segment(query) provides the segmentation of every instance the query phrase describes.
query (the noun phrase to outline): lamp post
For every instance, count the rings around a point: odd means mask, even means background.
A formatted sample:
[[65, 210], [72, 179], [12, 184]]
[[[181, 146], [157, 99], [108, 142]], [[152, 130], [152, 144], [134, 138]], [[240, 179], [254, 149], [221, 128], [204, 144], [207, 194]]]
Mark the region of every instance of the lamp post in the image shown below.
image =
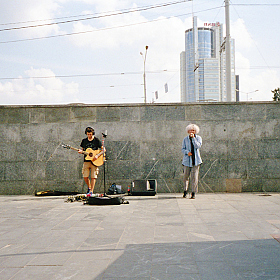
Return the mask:
[[146, 73], [145, 71], [146, 59], [148, 47], [147, 45], [145, 48], [145, 53], [144, 55], [141, 51], [140, 54], [142, 56], [144, 63], [144, 71], [143, 75], [144, 83], [144, 103], [148, 102], [147, 101], [146, 86]]
[[252, 93], [259, 91], [260, 90], [256, 90], [246, 93], [247, 95], [247, 102], [248, 100], [248, 96], [251, 92]]
[[229, 0], [225, 0], [225, 10], [226, 30], [226, 39], [225, 43], [226, 57], [226, 98], [227, 102], [231, 102], [232, 101], [232, 97], [231, 90], [232, 92], [231, 86], [232, 88], [232, 83], [231, 78], [232, 80], [231, 65], [231, 47], [230, 28], [230, 20], [229, 15], [230, 17], [229, 8]]

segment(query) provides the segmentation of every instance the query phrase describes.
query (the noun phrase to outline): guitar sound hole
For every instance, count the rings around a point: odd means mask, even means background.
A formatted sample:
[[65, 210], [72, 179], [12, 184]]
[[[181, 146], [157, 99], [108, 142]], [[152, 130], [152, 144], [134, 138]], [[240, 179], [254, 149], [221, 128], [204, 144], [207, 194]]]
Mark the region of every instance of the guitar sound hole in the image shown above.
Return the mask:
[[89, 153], [89, 156], [92, 157], [93, 155], [93, 153]]

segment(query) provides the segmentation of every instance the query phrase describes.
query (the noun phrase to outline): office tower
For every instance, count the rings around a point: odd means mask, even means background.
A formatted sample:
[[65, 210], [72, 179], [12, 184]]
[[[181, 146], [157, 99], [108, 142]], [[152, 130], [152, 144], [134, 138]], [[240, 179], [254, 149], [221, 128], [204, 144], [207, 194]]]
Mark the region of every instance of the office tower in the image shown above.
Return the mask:
[[[197, 18], [193, 17], [193, 28], [189, 29], [185, 31], [185, 51], [180, 54], [180, 76], [181, 102], [212, 102], [226, 101], [226, 77], [225, 73], [226, 66], [226, 62], [223, 32], [223, 28], [221, 24], [217, 23], [205, 23], [203, 27], [197, 27]], [[236, 101], [235, 86], [235, 55], [234, 40], [231, 38], [231, 56], [232, 96], [231, 101]]]

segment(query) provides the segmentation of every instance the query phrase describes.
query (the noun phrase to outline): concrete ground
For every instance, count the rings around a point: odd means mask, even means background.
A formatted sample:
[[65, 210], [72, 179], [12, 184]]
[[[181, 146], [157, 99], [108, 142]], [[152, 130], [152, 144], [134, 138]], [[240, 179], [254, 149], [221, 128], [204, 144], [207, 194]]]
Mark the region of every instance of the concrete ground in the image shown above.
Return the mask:
[[237, 194], [198, 194], [195, 200], [183, 199], [181, 194], [159, 194], [153, 197], [127, 197], [129, 203], [115, 206], [95, 206], [85, 205], [81, 202], [66, 203], [64, 197], [0, 196], [0, 279], [20, 280], [25, 279], [107, 279], [158, 279], [162, 280], [185, 279], [222, 279], [280, 279], [280, 194], [276, 193], [269, 195], [246, 193]]

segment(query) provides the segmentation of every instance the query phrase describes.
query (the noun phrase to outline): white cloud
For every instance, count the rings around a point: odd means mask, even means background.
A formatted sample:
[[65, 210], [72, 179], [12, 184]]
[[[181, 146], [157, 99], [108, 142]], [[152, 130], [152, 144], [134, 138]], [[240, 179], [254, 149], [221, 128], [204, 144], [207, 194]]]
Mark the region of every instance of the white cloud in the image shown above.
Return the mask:
[[245, 58], [240, 52], [236, 52], [236, 74], [239, 75], [240, 81], [240, 100], [243, 101], [249, 100], [258, 101], [272, 101], [272, 95], [271, 91], [280, 86], [280, 78], [278, 74], [275, 70], [266, 69], [260, 72], [253, 69], [251, 69], [251, 65], [249, 59]]
[[[32, 0], [15, 0], [11, 1], [0, 1], [1, 17], [1, 21], [7, 23], [18, 23], [15, 25], [6, 25], [5, 28], [10, 28], [31, 25], [35, 25], [47, 23], [51, 23], [55, 13], [58, 11], [59, 7], [55, 0], [46, 0], [42, 1]], [[30, 28], [26, 28], [13, 31], [14, 36], [21, 38], [27, 38], [40, 36], [40, 37], [48, 35], [52, 33], [58, 33], [58, 25], [50, 25], [48, 26]], [[40, 21], [43, 19], [44, 21]], [[45, 21], [46, 19], [49, 21]]]
[[237, 51], [235, 53], [235, 65], [236, 69], [235, 74], [240, 76], [241, 77], [245, 77], [250, 76], [250, 62], [248, 58], [244, 57], [242, 53]]
[[231, 37], [235, 39], [236, 44], [236, 48], [237, 50], [246, 49], [248, 50], [255, 44], [253, 40], [251, 35], [247, 29], [247, 28], [243, 19], [239, 18], [234, 22], [231, 23]]
[[253, 40], [251, 35], [247, 29], [245, 25], [244, 20], [238, 19], [237, 21], [232, 23], [231, 30], [232, 38], [236, 39], [235, 40], [236, 51], [235, 54], [236, 73], [240, 78], [240, 100], [243, 101], [249, 100], [256, 101], [272, 101], [272, 95], [271, 91], [279, 86], [280, 82], [280, 78], [278, 75], [277, 71], [271, 70], [268, 68], [260, 72], [259, 70], [252, 69], [255, 65], [259, 63], [259, 59], [253, 62], [254, 66], [248, 57], [252, 56], [253, 51], [259, 56], [259, 54], [256, 47], [258, 43]]
[[272, 90], [279, 87], [280, 83], [280, 79], [278, 75], [277, 76], [277, 71], [271, 70], [266, 70], [256, 75], [252, 75], [244, 76], [241, 77], [244, 86], [244, 90], [241, 93], [242, 101], [247, 100], [247, 96], [248, 96], [248, 100], [257, 101], [272, 101], [272, 97], [273, 95], [271, 91]]
[[[149, 66], [147, 63], [147, 69], [154, 70], [162, 69], [162, 67], [175, 68], [179, 69], [179, 54], [184, 48], [184, 38], [185, 24], [179, 19], [174, 17], [167, 19], [163, 17], [157, 19], [157, 21], [145, 23], [148, 20], [139, 13], [134, 13], [125, 15], [119, 16], [117, 20], [109, 18], [100, 20], [98, 25], [109, 29], [100, 31], [95, 27], [88, 24], [86, 25], [80, 22], [73, 25], [73, 32], [82, 32], [82, 34], [73, 36], [70, 39], [75, 45], [84, 48], [89, 47], [95, 50], [101, 49], [111, 51], [119, 51], [120, 48], [127, 47], [138, 49], [137, 53], [144, 50], [145, 45], [149, 45]], [[113, 28], [117, 26], [124, 26], [126, 25], [130, 25], [125, 27]]]
[[[48, 69], [31, 69], [24, 72], [30, 78], [24, 79], [21, 77], [15, 79], [11, 82], [0, 83], [0, 104], [12, 104], [16, 105], [21, 104], [57, 104], [75, 102], [79, 102], [77, 97], [78, 93], [78, 84], [73, 82], [69, 83], [65, 83], [60, 79], [55, 77], [54, 73]], [[35, 78], [37, 77], [50, 77], [48, 78]]]
[[[95, 6], [98, 12], [104, 12], [116, 10], [126, 8], [132, 4], [132, 3], [134, 3], [129, 0], [88, 0], [76, 0], [76, 2], [82, 2], [89, 5]], [[62, 0], [63, 2], [67, 2], [67, 0]]]
[[72, 36], [71, 38], [72, 42], [77, 45], [81, 47], [85, 46], [94, 49], [103, 48], [111, 50], [122, 45], [131, 43], [139, 40], [145, 29], [144, 25], [132, 26], [134, 24], [147, 21], [146, 19], [137, 12], [137, 13], [120, 15], [116, 17], [110, 17], [102, 18], [98, 20], [94, 21], [92, 25], [80, 22], [73, 24], [73, 32], [77, 33], [81, 32], [83, 34]]

